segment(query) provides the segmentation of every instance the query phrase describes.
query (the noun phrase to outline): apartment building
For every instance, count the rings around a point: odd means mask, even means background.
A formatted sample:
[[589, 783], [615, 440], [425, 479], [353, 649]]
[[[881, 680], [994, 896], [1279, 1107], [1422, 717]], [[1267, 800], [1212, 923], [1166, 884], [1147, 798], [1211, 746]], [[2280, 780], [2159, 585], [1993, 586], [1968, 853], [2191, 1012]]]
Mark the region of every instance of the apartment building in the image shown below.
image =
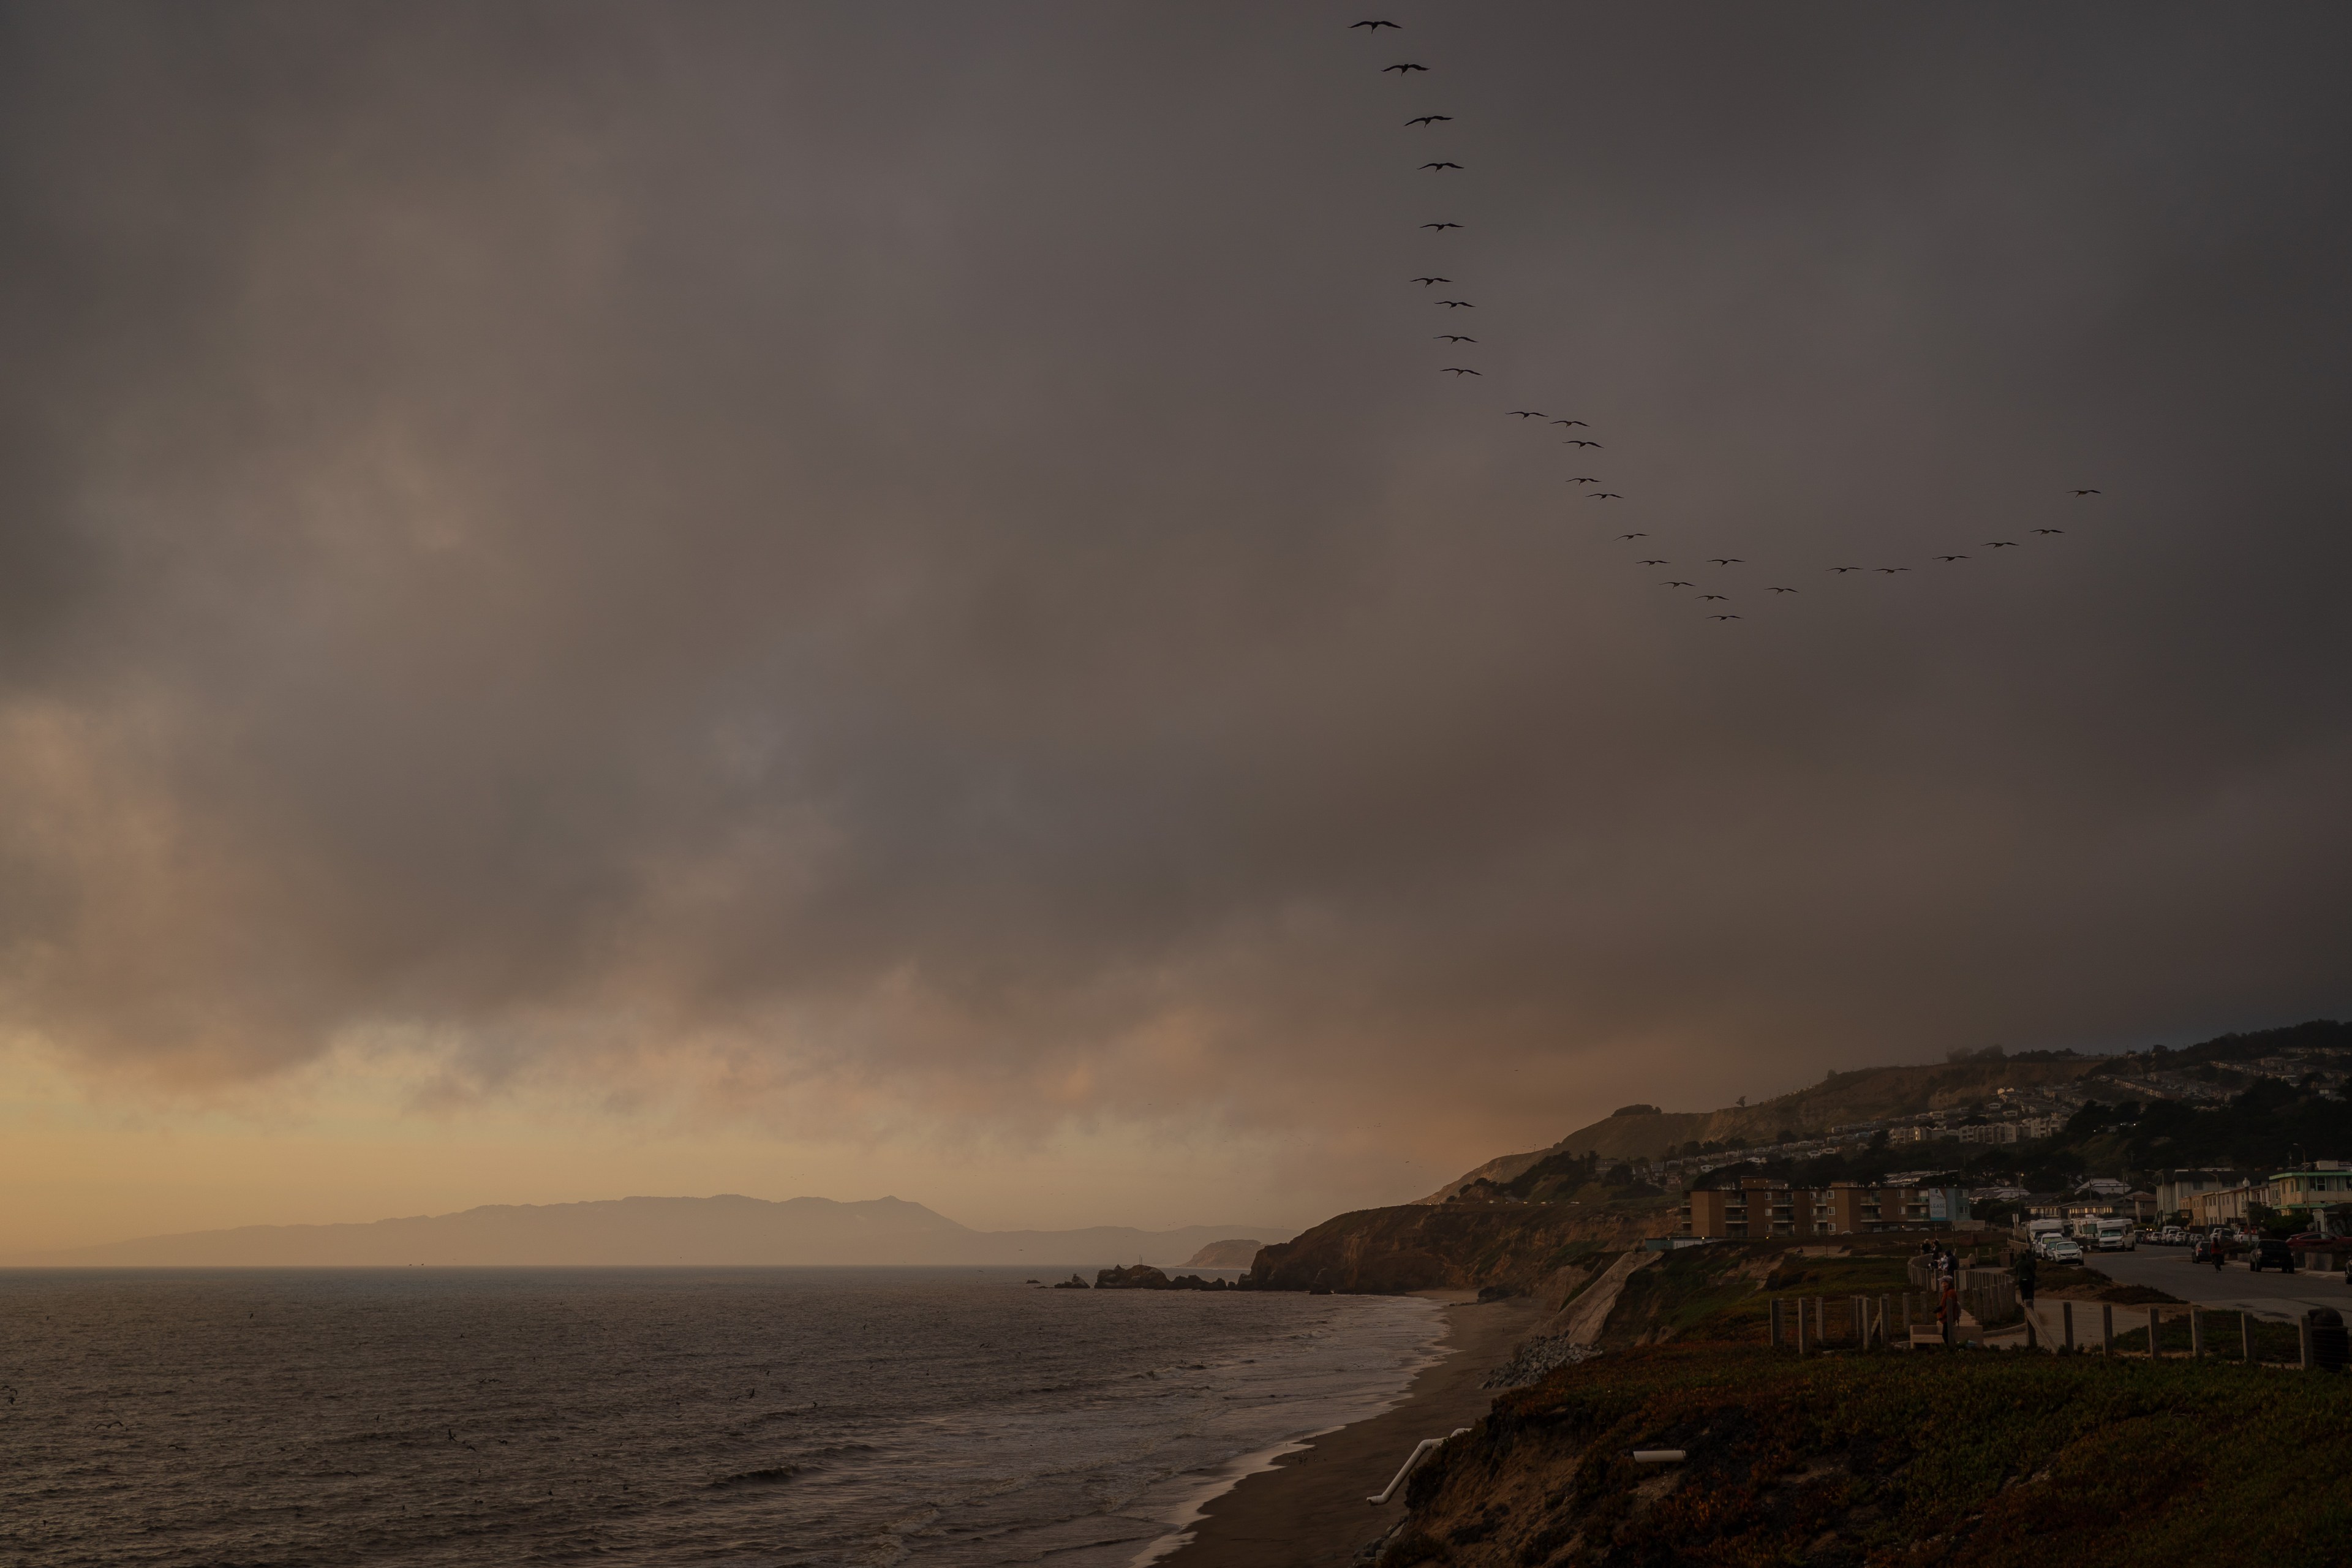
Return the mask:
[[1681, 1209], [1678, 1234], [1696, 1237], [1750, 1238], [1858, 1234], [1884, 1229], [1953, 1223], [1969, 1218], [1967, 1196], [1958, 1187], [1871, 1186], [1851, 1182], [1834, 1183], [1823, 1189], [1802, 1188], [1766, 1178], [1745, 1178], [1738, 1188], [1699, 1189], [1687, 1193]]
[[2315, 1223], [2332, 1212], [2338, 1215], [2352, 1207], [2352, 1164], [2336, 1161], [2318, 1161], [2301, 1168], [2274, 1174], [2267, 1180], [2192, 1194], [2189, 1205], [2197, 1226], [2204, 1226], [2250, 1221], [2254, 1208], [2304, 1214]]

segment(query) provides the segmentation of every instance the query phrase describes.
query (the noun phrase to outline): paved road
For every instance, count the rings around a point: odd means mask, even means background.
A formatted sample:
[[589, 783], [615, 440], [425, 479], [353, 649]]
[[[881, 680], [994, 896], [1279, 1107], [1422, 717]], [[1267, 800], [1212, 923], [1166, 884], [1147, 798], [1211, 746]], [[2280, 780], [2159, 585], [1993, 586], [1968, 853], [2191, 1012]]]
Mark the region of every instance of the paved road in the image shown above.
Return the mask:
[[2085, 1264], [2120, 1283], [2147, 1286], [2206, 1308], [2251, 1311], [2261, 1319], [2297, 1321], [2306, 1307], [2335, 1307], [2352, 1321], [2352, 1287], [2346, 1286], [2340, 1274], [2301, 1269], [2289, 1276], [2270, 1268], [2257, 1274], [2236, 1261], [2217, 1271], [2211, 1265], [2191, 1265], [2188, 1247], [2143, 1247], [2133, 1252], [2088, 1254]]

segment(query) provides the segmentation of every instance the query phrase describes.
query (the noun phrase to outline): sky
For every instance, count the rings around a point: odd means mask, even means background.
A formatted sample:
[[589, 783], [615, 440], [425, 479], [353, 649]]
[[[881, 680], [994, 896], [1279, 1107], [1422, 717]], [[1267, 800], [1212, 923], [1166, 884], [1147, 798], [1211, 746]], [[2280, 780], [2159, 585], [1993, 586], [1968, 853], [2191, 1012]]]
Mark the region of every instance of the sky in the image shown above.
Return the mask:
[[0, 5], [0, 1251], [190, 1229], [670, 1192], [909, 1198], [980, 1226], [1313, 1221], [1420, 1193], [1636, 1100], [1703, 1110], [1858, 1066], [1979, 1047], [2120, 1049], [2352, 1008], [2352, 101], [2338, 79], [2352, 19], [2336, 6], [1408, 4], [602, 4]]

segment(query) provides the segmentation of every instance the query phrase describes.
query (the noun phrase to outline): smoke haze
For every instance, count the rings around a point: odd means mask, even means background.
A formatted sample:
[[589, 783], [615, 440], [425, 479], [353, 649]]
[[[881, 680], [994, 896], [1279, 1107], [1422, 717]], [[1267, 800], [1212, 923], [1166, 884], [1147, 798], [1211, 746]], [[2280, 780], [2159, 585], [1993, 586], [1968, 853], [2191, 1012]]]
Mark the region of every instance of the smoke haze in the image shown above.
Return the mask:
[[[2342, 1012], [2352, 951], [2347, 416], [2352, 362], [2352, 107], [2336, 79], [2352, 21], [2327, 8], [1406, 6], [1376, 42], [1330, 5], [8, 5], [0, 26], [0, 1110], [75, 1218], [0, 1240], [58, 1247], [166, 1228], [592, 1195], [612, 1129], [730, 1151], [631, 1167], [699, 1190], [904, 1192], [969, 1223], [1158, 1224], [1391, 1202], [1637, 1099], [1701, 1109], [1852, 1066], [1990, 1044], [2102, 1047]], [[1614, 538], [1632, 530], [1801, 590], [1712, 624]], [[245, 1174], [168, 1214], [95, 1173], [159, 1125]], [[467, 1124], [484, 1148], [552, 1137], [571, 1151], [422, 1192], [419, 1149]], [[364, 1166], [333, 1214], [306, 1213], [256, 1152], [278, 1138]], [[1589, 420], [1605, 467], [1575, 468], [1523, 405]], [[1433, 270], [1476, 290], [1467, 328], [1405, 280]], [[1442, 377], [1441, 331], [1475, 333], [1482, 378]], [[1628, 495], [1602, 527], [1564, 479], [1581, 471]]]

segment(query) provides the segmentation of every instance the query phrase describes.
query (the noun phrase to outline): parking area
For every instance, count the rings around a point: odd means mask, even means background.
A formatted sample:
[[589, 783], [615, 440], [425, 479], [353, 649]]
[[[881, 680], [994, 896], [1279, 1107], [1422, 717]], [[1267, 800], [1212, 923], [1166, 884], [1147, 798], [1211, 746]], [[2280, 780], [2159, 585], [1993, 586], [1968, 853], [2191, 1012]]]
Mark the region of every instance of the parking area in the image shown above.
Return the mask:
[[2244, 1310], [2271, 1321], [2296, 1321], [2308, 1307], [2326, 1306], [2344, 1311], [2352, 1321], [2352, 1287], [2346, 1286], [2340, 1274], [2301, 1270], [2290, 1275], [2268, 1268], [2257, 1274], [2238, 1261], [2221, 1268], [2190, 1263], [2188, 1247], [2143, 1247], [2135, 1251], [2091, 1253], [2084, 1263], [2119, 1283], [2147, 1286], [2198, 1305], [2217, 1310]]

